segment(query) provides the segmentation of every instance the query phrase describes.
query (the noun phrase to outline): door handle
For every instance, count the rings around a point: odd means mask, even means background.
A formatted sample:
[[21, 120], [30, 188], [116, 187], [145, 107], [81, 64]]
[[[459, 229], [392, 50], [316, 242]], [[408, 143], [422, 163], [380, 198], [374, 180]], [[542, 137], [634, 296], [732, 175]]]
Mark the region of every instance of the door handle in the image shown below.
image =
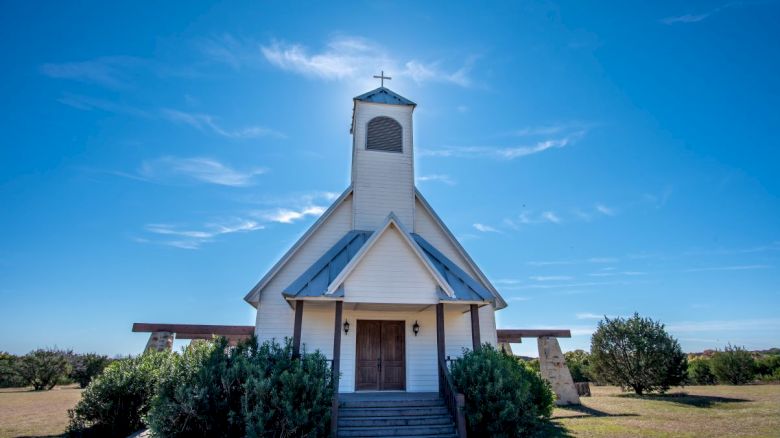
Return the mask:
[[380, 371], [381, 371], [382, 366], [381, 359], [382, 358], [378, 359], [377, 360], [377, 366]]

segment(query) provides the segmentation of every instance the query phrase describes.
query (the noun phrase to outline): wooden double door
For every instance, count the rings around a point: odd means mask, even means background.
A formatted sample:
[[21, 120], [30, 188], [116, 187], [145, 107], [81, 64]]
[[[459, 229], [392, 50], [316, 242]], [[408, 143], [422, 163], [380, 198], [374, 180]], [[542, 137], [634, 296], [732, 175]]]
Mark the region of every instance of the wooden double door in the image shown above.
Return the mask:
[[356, 390], [405, 390], [405, 321], [358, 320], [356, 332]]

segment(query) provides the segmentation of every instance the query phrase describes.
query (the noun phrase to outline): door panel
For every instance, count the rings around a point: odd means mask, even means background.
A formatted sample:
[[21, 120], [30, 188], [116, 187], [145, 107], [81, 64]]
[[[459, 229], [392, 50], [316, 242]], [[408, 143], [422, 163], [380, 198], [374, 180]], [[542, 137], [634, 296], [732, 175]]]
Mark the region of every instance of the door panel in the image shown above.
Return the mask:
[[356, 332], [356, 390], [376, 390], [380, 389], [380, 368], [379, 368], [381, 357], [381, 321], [372, 321], [358, 320]]
[[405, 390], [405, 321], [379, 321], [357, 320], [356, 347], [356, 390]]
[[403, 321], [383, 321], [382, 325], [381, 364], [380, 383], [381, 389], [388, 390], [401, 390], [405, 389], [405, 325]]

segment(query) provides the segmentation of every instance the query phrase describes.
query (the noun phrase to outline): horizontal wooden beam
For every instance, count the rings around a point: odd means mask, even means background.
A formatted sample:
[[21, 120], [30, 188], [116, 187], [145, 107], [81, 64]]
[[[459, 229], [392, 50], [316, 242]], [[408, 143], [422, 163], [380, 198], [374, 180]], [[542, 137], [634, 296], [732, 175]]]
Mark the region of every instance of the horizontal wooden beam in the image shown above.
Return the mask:
[[[233, 336], [250, 336], [254, 334], [255, 326], [215, 325], [179, 324], [149, 323], [134, 323], [132, 327], [132, 332], [166, 332], [181, 333], [188, 336], [201, 335], [205, 335], [209, 336], [213, 335], [230, 337]], [[188, 339], [181, 336], [177, 334], [177, 338]]]
[[497, 331], [498, 343], [520, 343], [522, 338], [554, 337], [557, 338], [571, 338], [571, 331], [567, 329], [498, 329]]
[[251, 335], [236, 335], [214, 334], [203, 334], [181, 333], [175, 333], [175, 339], [188, 339], [192, 340], [197, 339], [209, 340], [213, 338], [213, 336], [219, 336], [227, 338], [229, 340], [242, 340], [247, 339], [251, 337]]

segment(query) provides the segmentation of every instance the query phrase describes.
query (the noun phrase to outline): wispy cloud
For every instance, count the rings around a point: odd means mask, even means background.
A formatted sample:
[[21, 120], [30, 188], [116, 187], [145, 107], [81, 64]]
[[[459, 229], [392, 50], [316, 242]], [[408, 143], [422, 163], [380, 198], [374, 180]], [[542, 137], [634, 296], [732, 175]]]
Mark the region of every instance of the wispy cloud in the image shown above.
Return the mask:
[[[313, 51], [299, 43], [289, 43], [276, 40], [260, 46], [260, 52], [270, 64], [280, 69], [309, 77], [330, 80], [343, 80], [369, 78], [379, 70], [383, 70], [395, 77], [407, 78], [417, 83], [430, 82], [443, 82], [465, 87], [471, 86], [473, 82], [469, 75], [474, 62], [474, 57], [469, 57], [460, 67], [453, 70], [443, 68], [441, 59], [427, 62], [416, 59], [402, 60], [390, 54], [384, 47], [366, 38], [351, 36], [341, 36], [331, 39], [320, 51]], [[220, 53], [220, 57], [230, 59], [224, 54]]]
[[523, 225], [550, 223], [558, 224], [564, 221], [558, 213], [553, 211], [544, 211], [539, 213], [531, 212], [521, 212], [518, 216], [510, 218], [505, 218], [502, 222], [506, 227], [517, 230]]
[[112, 113], [128, 115], [141, 118], [149, 118], [154, 117], [153, 112], [143, 110], [127, 104], [96, 98], [81, 95], [71, 94], [65, 94], [57, 100], [63, 104], [80, 110], [87, 111], [97, 110]]
[[604, 215], [610, 216], [614, 216], [616, 213], [615, 209], [599, 203], [595, 207], [596, 210], [600, 213]]
[[45, 75], [53, 78], [75, 80], [83, 82], [94, 83], [111, 88], [123, 88], [129, 85], [129, 77], [125, 70], [129, 67], [134, 67], [147, 62], [139, 58], [124, 56], [115, 56], [113, 57], [103, 57], [91, 60], [76, 62], [52, 63], [46, 63], [41, 66], [41, 72]]
[[144, 229], [149, 233], [166, 237], [161, 240], [140, 238], [135, 240], [144, 243], [155, 243], [183, 249], [198, 249], [205, 243], [214, 241], [217, 236], [235, 233], [248, 232], [263, 229], [263, 225], [253, 220], [241, 219], [233, 219], [226, 222], [205, 224], [202, 228], [198, 229], [184, 228], [176, 225], [168, 224], [148, 224]]
[[512, 160], [540, 153], [548, 150], [563, 148], [573, 143], [584, 135], [584, 131], [559, 138], [542, 140], [530, 145], [512, 146], [507, 147], [487, 146], [448, 146], [435, 149], [422, 149], [419, 153], [424, 156], [441, 157], [470, 158], [491, 158], [505, 160]]
[[557, 224], [561, 222], [561, 220], [554, 212], [550, 211], [547, 211], [542, 213], [542, 217], [546, 220], [550, 222], [555, 223]]
[[238, 170], [211, 158], [201, 157], [184, 158], [180, 157], [167, 156], [143, 162], [137, 173], [138, 177], [151, 181], [160, 182], [169, 182], [192, 181], [202, 182], [225, 186], [242, 187], [253, 185], [256, 176], [266, 173], [266, 168], [255, 168], [243, 170]]
[[753, 265], [743, 265], [721, 266], [710, 267], [694, 268], [684, 270], [683, 272], [696, 272], [719, 271], [738, 271], [747, 270], [768, 269], [773, 266], [761, 264], [755, 264]]
[[216, 122], [215, 117], [207, 114], [190, 113], [172, 109], [162, 109], [161, 113], [163, 117], [173, 122], [185, 124], [200, 130], [207, 130], [227, 138], [238, 139], [254, 138], [266, 136], [272, 136], [283, 139], [284, 135], [274, 130], [260, 126], [250, 126], [232, 130], [224, 128]]
[[248, 139], [262, 137], [286, 138], [284, 134], [269, 128], [257, 125], [248, 126], [237, 129], [227, 129], [219, 123], [217, 117], [209, 114], [187, 112], [170, 108], [154, 109], [144, 109], [121, 103], [80, 95], [66, 94], [57, 101], [63, 104], [85, 111], [97, 110], [112, 113], [128, 115], [141, 118], [159, 119], [178, 124], [183, 124], [202, 131], [207, 131], [231, 139]]
[[526, 262], [527, 265], [532, 266], [544, 266], [567, 265], [582, 264], [586, 263], [593, 264], [598, 264], [615, 263], [619, 261], [619, 259], [612, 257], [591, 257], [586, 259], [563, 260], [541, 261], [530, 261]]
[[699, 22], [709, 17], [719, 9], [699, 14], [685, 14], [676, 16], [672, 16], [666, 17], [660, 20], [664, 24], [670, 25], [675, 24], [679, 24], [694, 23]]
[[504, 288], [511, 290], [540, 289], [566, 289], [587, 288], [610, 285], [627, 285], [631, 282], [623, 281], [594, 281], [590, 282], [566, 283], [551, 282], [545, 283], [524, 284], [515, 286], [511, 286]]
[[432, 174], [428, 175], [419, 176], [415, 179], [417, 183], [432, 182], [440, 182], [451, 186], [456, 184], [456, 181], [452, 179], [449, 175], [443, 174]]
[[699, 321], [687, 321], [670, 323], [665, 326], [671, 332], [685, 333], [696, 332], [725, 332], [755, 330], [780, 330], [780, 319], [776, 318], [756, 318], [754, 319], [709, 320]]
[[513, 285], [520, 284], [523, 282], [522, 281], [515, 279], [497, 279], [493, 281], [493, 284], [500, 285]]
[[326, 207], [313, 205], [296, 210], [282, 208], [272, 211], [263, 212], [257, 213], [258, 216], [268, 221], [288, 224], [304, 218], [308, 216], [320, 216], [326, 209]]
[[661, 19], [660, 22], [667, 25], [684, 24], [688, 24], [700, 22], [718, 13], [730, 8], [766, 3], [768, 2], [763, 0], [753, 1], [746, 1], [734, 1], [725, 3], [710, 10], [698, 13], [689, 13], [680, 15], [670, 16]]
[[546, 281], [565, 281], [570, 280], [573, 278], [570, 276], [554, 275], [556, 276], [531, 276], [529, 277], [531, 280], [543, 282]]
[[627, 276], [640, 276], [647, 275], [647, 272], [635, 271], [620, 271], [610, 270], [608, 271], [604, 271], [589, 273], [588, 276], [595, 277], [606, 277]]
[[600, 320], [605, 316], [603, 315], [593, 313], [577, 313], [576, 315], [576, 319], [585, 319]]
[[544, 125], [531, 126], [527, 126], [507, 132], [510, 135], [520, 137], [546, 137], [575, 132], [587, 131], [598, 125], [597, 123], [576, 121], [569, 121], [571, 122], [556, 123]]
[[479, 223], [474, 223], [473, 226], [477, 231], [485, 233], [488, 232], [497, 233], [500, 231], [494, 227], [487, 225]]
[[199, 74], [188, 67], [176, 67], [150, 59], [130, 56], [106, 56], [88, 60], [63, 62], [51, 62], [40, 65], [40, 70], [42, 74], [51, 78], [70, 80], [97, 85], [116, 90], [121, 90], [134, 87], [134, 80], [144, 75], [151, 75], [161, 78], [166, 78], [170, 77], [177, 78], [185, 77], [190, 78]]
[[194, 42], [198, 50], [209, 59], [215, 62], [227, 65], [234, 69], [239, 70], [245, 67], [254, 66], [258, 65], [261, 59], [261, 45], [254, 41], [241, 39], [229, 34], [222, 34], [224, 35], [200, 39]]

